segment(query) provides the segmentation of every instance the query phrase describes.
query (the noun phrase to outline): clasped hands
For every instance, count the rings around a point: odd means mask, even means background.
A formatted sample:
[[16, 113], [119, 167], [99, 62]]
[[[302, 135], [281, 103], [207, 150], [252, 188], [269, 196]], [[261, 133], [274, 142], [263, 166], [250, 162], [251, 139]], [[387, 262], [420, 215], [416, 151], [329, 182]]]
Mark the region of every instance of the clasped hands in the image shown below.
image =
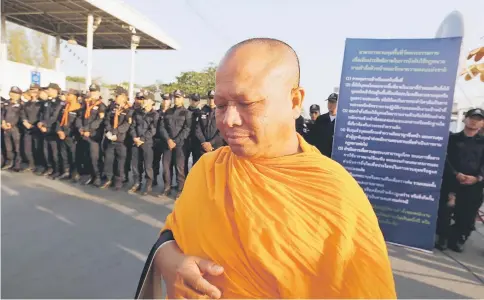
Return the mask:
[[136, 146], [139, 147], [143, 144], [145, 143], [142, 141], [141, 140], [139, 137], [135, 137], [134, 139], [133, 137], [133, 140]]
[[210, 142], [205, 142], [201, 144], [202, 147], [205, 152], [210, 152], [214, 150], [214, 149]]
[[478, 182], [479, 181], [478, 177], [469, 175], [466, 175], [462, 173], [458, 173], [456, 176], [456, 178], [460, 184], [465, 185], [472, 185]]

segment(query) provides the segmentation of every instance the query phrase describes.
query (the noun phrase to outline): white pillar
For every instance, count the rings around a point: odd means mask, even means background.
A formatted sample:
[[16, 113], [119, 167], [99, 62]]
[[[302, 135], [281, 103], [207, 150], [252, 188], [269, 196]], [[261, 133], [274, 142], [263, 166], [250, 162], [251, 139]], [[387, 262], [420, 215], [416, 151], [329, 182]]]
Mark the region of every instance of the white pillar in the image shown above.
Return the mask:
[[128, 94], [129, 92], [129, 97], [130, 101], [134, 102], [134, 92], [135, 64], [136, 45], [132, 44], [131, 45], [131, 65], [130, 74], [129, 89]]
[[2, 94], [2, 92], [7, 92], [5, 90], [9, 88], [5, 86], [6, 82], [5, 83], [6, 76], [5, 71], [6, 73], [6, 62], [8, 57], [7, 44], [7, 38], [6, 21], [6, 17], [2, 14], [0, 18], [1, 19], [0, 24], [0, 94]]
[[93, 43], [93, 36], [94, 32], [93, 27], [94, 19], [92, 14], [88, 14], [87, 27], [87, 39], [86, 43], [87, 51], [87, 65], [86, 84], [86, 88], [84, 89], [88, 90], [92, 82], [92, 65]]
[[58, 72], [60, 72], [61, 64], [61, 39], [59, 35], [57, 35], [56, 38], [56, 45], [55, 62], [55, 70]]

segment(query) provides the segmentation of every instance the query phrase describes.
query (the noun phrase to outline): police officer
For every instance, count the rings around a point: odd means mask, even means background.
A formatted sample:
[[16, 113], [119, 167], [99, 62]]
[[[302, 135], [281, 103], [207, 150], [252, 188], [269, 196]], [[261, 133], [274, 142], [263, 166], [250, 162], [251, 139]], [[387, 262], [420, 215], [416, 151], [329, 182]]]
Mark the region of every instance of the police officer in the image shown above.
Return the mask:
[[308, 120], [304, 120], [304, 124], [300, 124], [301, 128], [299, 129], [302, 133], [303, 134], [299, 133], [307, 140], [307, 142], [314, 145], [314, 143], [311, 139], [312, 137], [310, 132], [313, 127], [315, 123], [315, 122], [320, 115], [320, 106], [316, 104], [314, 104], [310, 106], [310, 119]]
[[311, 129], [309, 133], [309, 140], [313, 145], [317, 147], [322, 154], [331, 158], [335, 123], [337, 108], [338, 94], [333, 93], [329, 95], [327, 101], [328, 113], [318, 116]]
[[166, 132], [164, 138], [167, 142], [168, 148], [163, 154], [163, 169], [164, 187], [163, 196], [168, 196], [171, 190], [172, 174], [171, 169], [173, 159], [175, 162], [175, 167], [178, 186], [178, 193], [176, 197], [177, 199], [182, 191], [185, 180], [185, 167], [186, 141], [190, 134], [192, 118], [191, 112], [184, 107], [184, 97], [182, 91], [176, 89], [173, 94], [174, 98], [174, 106], [167, 111], [164, 118]]
[[[124, 171], [125, 169], [125, 178], [123, 182], [124, 183], [128, 183], [129, 181], [129, 173], [131, 170], [132, 151], [133, 147], [133, 140], [131, 136], [131, 129], [127, 134], [126, 138], [125, 142], [126, 141], [125, 145], [127, 150], [127, 156]], [[138, 100], [135, 96], [135, 99], [131, 106], [133, 110], [133, 114], [136, 112], [142, 112], [142, 107], [143, 99], [145, 98], [139, 99]]]
[[[462, 252], [466, 241], [474, 229], [476, 215], [483, 201], [482, 196], [484, 184], [484, 139], [478, 134], [480, 129], [484, 126], [484, 109], [471, 109], [466, 113], [464, 122], [465, 126], [463, 131], [450, 135], [447, 151], [446, 166], [445, 166], [439, 206], [437, 225], [437, 230], [438, 238], [436, 244], [436, 248], [444, 250], [448, 247], [457, 252]], [[455, 223], [450, 227], [452, 212]]]
[[[104, 154], [104, 173], [106, 177], [106, 181], [101, 188], [107, 188], [114, 184], [115, 189], [119, 190], [121, 188], [124, 174], [124, 169], [127, 152], [125, 144], [126, 136], [132, 123], [133, 111], [128, 103], [128, 92], [124, 89], [117, 89], [115, 100], [116, 106], [108, 110], [104, 121], [106, 133], [105, 135], [107, 142]], [[115, 161], [116, 163], [116, 175], [113, 171]]]
[[21, 113], [21, 121], [24, 129], [23, 144], [23, 150], [28, 162], [28, 166], [26, 171], [36, 171], [42, 164], [42, 157], [39, 156], [41, 145], [42, 147], [40, 133], [37, 123], [41, 120], [42, 105], [43, 103], [38, 100], [38, 91], [40, 87], [36, 84], [32, 84], [29, 91], [30, 95], [30, 100], [24, 104]]
[[84, 164], [89, 167], [90, 175], [88, 179], [84, 183], [85, 185], [92, 184], [99, 187], [101, 184], [100, 158], [101, 152], [100, 146], [104, 135], [104, 128], [103, 123], [105, 115], [106, 107], [100, 96], [100, 87], [96, 84], [92, 84], [89, 88], [90, 94], [85, 100], [83, 107], [83, 112], [80, 118], [77, 118], [76, 124], [82, 139], [82, 146], [88, 155], [83, 156]]
[[[215, 150], [223, 146], [225, 143], [219, 131], [216, 126], [216, 106], [214, 100], [214, 91], [210, 90], [208, 93], [208, 100], [206, 105], [202, 108], [200, 116], [198, 121], [196, 125], [196, 135], [197, 139], [199, 148], [202, 154]], [[197, 162], [200, 156], [194, 158], [193, 165]]]
[[158, 123], [159, 116], [154, 107], [155, 104], [153, 95], [148, 95], [147, 98], [143, 92], [138, 92], [136, 95], [136, 99], [140, 102], [142, 109], [134, 111], [132, 122], [130, 129], [130, 134], [132, 138], [133, 145], [132, 152], [132, 165], [131, 169], [132, 171], [134, 184], [129, 191], [131, 193], [141, 190], [143, 173], [145, 173], [146, 183], [142, 194], [146, 195], [152, 191], [152, 185], [154, 176], [153, 171], [153, 138], [156, 133], [156, 127]]
[[56, 132], [59, 140], [59, 148], [62, 160], [62, 171], [57, 179], [67, 179], [69, 177], [75, 181], [79, 181], [78, 162], [76, 159], [76, 150], [77, 144], [80, 139], [80, 134], [77, 128], [77, 119], [81, 117], [83, 112], [81, 104], [77, 100], [79, 93], [77, 90], [71, 89], [66, 94], [66, 103], [62, 108], [58, 119]]
[[[37, 124], [37, 126], [41, 132], [43, 137], [43, 149], [46, 167], [42, 173], [44, 175], [54, 178], [59, 175], [60, 169], [58, 147], [58, 137], [56, 131], [56, 124], [62, 107], [64, 103], [59, 98], [60, 87], [55, 83], [51, 83], [47, 88], [46, 92], [49, 99], [43, 102], [41, 119]], [[40, 96], [45, 97], [42, 92]]]
[[197, 93], [195, 93], [190, 96], [190, 104], [188, 108], [192, 115], [192, 122], [189, 136], [186, 142], [186, 146], [187, 152], [185, 158], [185, 176], [187, 176], [189, 167], [188, 166], [189, 158], [192, 154], [192, 163], [194, 164], [199, 159], [201, 155], [201, 151], [200, 142], [197, 137], [196, 130], [196, 126], [201, 115], [201, 111], [199, 107], [200, 103], [200, 95]]
[[[6, 152], [5, 141], [3, 133], [3, 129], [2, 128], [1, 141], [1, 166], [3, 167], [5, 163], [6, 159]], [[8, 100], [2, 97], [0, 97], [0, 114], [3, 118], [4, 107], [8, 106]]]
[[[170, 94], [166, 93], [161, 95], [162, 99], [161, 105], [159, 111], [158, 109], [159, 118], [157, 126], [156, 134], [154, 138], [154, 154], [153, 165], [154, 177], [153, 184], [154, 186], [158, 185], [157, 179], [160, 172], [160, 168], [161, 158], [164, 151], [168, 149], [167, 141], [162, 137], [167, 135], [166, 130], [164, 124], [164, 118], [166, 111], [170, 108], [171, 104], [171, 99]], [[162, 134], [163, 130], [166, 133]]]
[[16, 171], [20, 170], [21, 157], [20, 150], [20, 137], [19, 124], [22, 107], [20, 100], [22, 92], [18, 87], [15, 86], [11, 88], [9, 95], [10, 99], [9, 103], [3, 106], [1, 126], [5, 144], [6, 152], [6, 161], [2, 169], [11, 169]]

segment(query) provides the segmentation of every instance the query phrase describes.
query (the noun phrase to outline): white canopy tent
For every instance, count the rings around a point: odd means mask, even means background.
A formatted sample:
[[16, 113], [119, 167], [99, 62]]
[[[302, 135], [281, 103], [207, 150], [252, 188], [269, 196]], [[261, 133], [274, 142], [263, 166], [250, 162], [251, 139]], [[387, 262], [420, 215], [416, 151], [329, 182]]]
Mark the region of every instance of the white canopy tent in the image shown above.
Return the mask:
[[87, 47], [86, 90], [92, 82], [92, 49], [131, 49], [130, 99], [133, 94], [135, 55], [135, 49], [170, 50], [180, 49], [178, 44], [145, 16], [130, 7], [120, 0], [0, 0], [1, 9], [0, 62], [0, 74], [1, 72], [1, 65], [7, 58], [6, 20], [13, 23], [56, 37], [56, 70], [60, 70], [60, 41], [65, 40], [73, 44], [77, 44]]

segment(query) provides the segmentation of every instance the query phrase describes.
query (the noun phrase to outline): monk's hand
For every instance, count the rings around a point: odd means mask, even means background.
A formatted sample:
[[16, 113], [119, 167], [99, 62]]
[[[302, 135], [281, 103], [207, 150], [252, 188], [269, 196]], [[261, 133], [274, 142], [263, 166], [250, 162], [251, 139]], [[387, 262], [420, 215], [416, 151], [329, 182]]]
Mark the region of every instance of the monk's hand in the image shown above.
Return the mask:
[[172, 299], [181, 297], [186, 299], [195, 298], [204, 298], [219, 299], [222, 294], [218, 288], [211, 284], [203, 277], [204, 275], [219, 276], [224, 272], [223, 267], [219, 266], [212, 262], [195, 256], [187, 256], [183, 254], [175, 242], [171, 242], [161, 248], [155, 257], [155, 271], [160, 273], [165, 283], [168, 298]]

